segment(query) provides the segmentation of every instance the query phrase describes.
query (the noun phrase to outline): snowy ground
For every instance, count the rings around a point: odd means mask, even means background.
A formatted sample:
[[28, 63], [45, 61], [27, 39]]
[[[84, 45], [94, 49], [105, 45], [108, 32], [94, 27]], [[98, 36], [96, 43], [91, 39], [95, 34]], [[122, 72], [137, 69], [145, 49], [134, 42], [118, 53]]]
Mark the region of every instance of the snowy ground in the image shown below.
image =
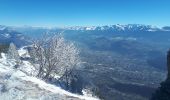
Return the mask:
[[[28, 61], [23, 61], [23, 63], [19, 66], [23, 68], [16, 69], [14, 68], [15, 64], [15, 61], [13, 60], [6, 59], [5, 54], [2, 53], [2, 58], [0, 58], [0, 100], [99, 100], [96, 98], [92, 97], [88, 95], [86, 96], [85, 94], [84, 96], [71, 93], [64, 90], [59, 87], [49, 84], [35, 77], [29, 75], [33, 75], [35, 74], [31, 71], [35, 69], [34, 68]], [[19, 50], [20, 54], [18, 55], [22, 56], [24, 55], [28, 56], [24, 50], [23, 48]]]

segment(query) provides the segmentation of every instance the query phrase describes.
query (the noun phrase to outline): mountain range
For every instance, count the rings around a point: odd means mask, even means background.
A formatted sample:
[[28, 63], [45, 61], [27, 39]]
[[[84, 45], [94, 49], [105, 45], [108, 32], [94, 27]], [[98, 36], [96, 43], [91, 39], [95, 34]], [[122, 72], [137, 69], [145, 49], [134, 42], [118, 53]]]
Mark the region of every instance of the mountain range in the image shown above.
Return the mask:
[[170, 31], [170, 27], [168, 26], [163, 27], [159, 27], [151, 25], [135, 24], [129, 24], [125, 25], [117, 24], [116, 25], [112, 25], [98, 26], [79, 26], [63, 27], [41, 27], [25, 26], [10, 26], [0, 25], [0, 30], [7, 29], [7, 28], [10, 29], [14, 30], [25, 29], [40, 29], [53, 30], [57, 30], [55, 29], [60, 30], [58, 29], [65, 30], [87, 30], [85, 31], [90, 30], [101, 30], [99, 31], [106, 30], [122, 31]]

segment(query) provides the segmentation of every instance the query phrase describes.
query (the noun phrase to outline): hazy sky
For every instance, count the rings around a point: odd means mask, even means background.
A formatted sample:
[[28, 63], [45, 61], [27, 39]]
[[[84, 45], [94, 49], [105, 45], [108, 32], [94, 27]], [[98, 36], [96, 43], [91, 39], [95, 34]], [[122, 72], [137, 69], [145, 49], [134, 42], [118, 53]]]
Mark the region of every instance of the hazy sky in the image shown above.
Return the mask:
[[170, 27], [170, 0], [0, 0], [0, 24], [5, 25], [20, 26], [24, 25], [37, 26], [76, 26], [87, 26], [100, 25], [123, 24], [147, 24], [161, 26], [169, 25]]

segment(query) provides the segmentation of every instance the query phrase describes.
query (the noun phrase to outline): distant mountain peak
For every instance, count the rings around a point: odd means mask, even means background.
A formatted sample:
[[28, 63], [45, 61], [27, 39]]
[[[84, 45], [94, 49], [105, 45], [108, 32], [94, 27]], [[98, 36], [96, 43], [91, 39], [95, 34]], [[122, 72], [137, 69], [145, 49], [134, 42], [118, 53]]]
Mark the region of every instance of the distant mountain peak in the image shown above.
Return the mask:
[[5, 30], [7, 27], [3, 25], [0, 25], [0, 31]]
[[156, 26], [149, 25], [137, 24], [129, 24], [125, 25], [117, 24], [116, 25], [112, 25], [98, 26], [90, 26], [92, 27], [88, 26], [87, 27], [85, 26], [80, 26], [68, 27], [65, 29], [70, 30], [82, 30], [86, 31], [85, 30], [87, 31], [92, 30], [90, 31], [95, 30], [101, 30], [101, 31], [105, 30], [120, 31], [156, 31], [160, 30], [164, 31], [164, 29], [156, 27]]

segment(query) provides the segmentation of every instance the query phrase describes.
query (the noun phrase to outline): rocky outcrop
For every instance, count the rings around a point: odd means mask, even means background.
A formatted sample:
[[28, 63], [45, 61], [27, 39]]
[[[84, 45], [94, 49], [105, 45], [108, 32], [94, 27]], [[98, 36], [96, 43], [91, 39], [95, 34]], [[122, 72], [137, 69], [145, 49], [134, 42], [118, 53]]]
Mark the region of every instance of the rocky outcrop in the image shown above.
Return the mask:
[[165, 81], [161, 83], [161, 87], [159, 87], [155, 93], [153, 95], [151, 99], [152, 100], [170, 100], [170, 49], [167, 54], [167, 68], [168, 72], [166, 81]]
[[170, 80], [170, 51], [169, 49], [167, 56], [167, 70], [168, 68], [167, 80]]

